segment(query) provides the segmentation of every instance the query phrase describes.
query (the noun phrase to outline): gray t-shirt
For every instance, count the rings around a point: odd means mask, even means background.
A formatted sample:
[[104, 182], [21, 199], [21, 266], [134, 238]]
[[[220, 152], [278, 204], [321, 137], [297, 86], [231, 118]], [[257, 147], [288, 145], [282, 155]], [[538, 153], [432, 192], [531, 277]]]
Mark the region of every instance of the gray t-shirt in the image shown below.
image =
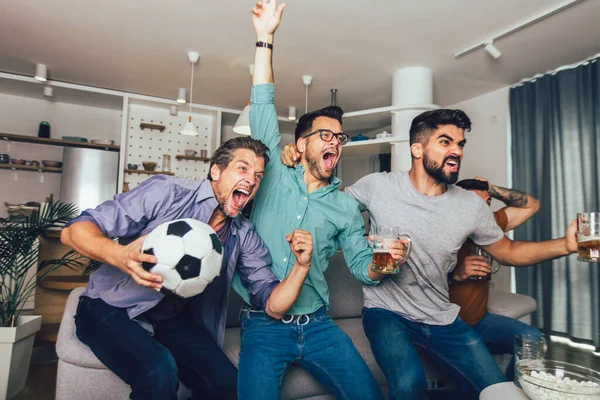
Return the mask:
[[372, 226], [397, 226], [413, 240], [413, 246], [409, 259], [402, 266], [399, 274], [386, 276], [378, 286], [363, 286], [365, 307], [375, 307], [390, 310], [414, 322], [436, 325], [448, 325], [456, 319], [460, 307], [449, 302], [447, 275], [455, 266], [458, 250], [468, 237], [477, 244], [484, 246], [497, 242], [505, 235], [497, 225], [489, 206], [476, 194], [450, 184], [444, 194], [437, 196], [427, 196], [420, 193], [414, 188], [407, 172], [368, 174], [345, 190], [370, 212]]

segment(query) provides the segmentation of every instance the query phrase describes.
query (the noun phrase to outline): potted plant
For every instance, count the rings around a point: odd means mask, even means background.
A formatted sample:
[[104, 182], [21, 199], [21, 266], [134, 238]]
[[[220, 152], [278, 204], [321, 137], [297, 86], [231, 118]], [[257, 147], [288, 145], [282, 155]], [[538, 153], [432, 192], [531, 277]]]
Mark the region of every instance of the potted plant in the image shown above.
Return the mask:
[[24, 388], [30, 361], [35, 333], [41, 329], [41, 316], [21, 315], [25, 303], [31, 298], [38, 283], [58, 268], [65, 266], [72, 268], [85, 267], [87, 263], [83, 262], [84, 257], [72, 250], [58, 260], [48, 260], [38, 264], [40, 249], [38, 237], [52, 231], [60, 230], [67, 222], [78, 214], [78, 208], [72, 204], [57, 202], [43, 203], [41, 208], [22, 221], [5, 223], [0, 226], [0, 398], [10, 398]]

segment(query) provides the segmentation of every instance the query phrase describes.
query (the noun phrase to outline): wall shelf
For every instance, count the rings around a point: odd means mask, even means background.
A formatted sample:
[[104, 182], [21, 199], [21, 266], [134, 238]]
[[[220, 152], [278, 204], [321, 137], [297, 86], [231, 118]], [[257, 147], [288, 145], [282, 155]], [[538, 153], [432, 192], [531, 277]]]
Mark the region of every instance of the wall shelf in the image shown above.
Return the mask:
[[164, 131], [166, 127], [163, 125], [150, 123], [142, 122], [140, 124], [140, 129], [145, 130], [143, 129], [158, 130], [161, 132], [163, 132]]
[[191, 160], [196, 161], [209, 162], [211, 158], [205, 157], [188, 156], [184, 155], [177, 155], [174, 157], [178, 160]]
[[[376, 139], [372, 139], [354, 142], [350, 141], [343, 148], [342, 153], [342, 157], [351, 156], [364, 156], [382, 154], [391, 153], [391, 143], [394, 138], [388, 137], [389, 138]], [[397, 137], [394, 141], [398, 141]]]
[[27, 171], [42, 172], [58, 173], [62, 173], [62, 168], [54, 168], [39, 166], [32, 166], [12, 164], [0, 164], [0, 169], [21, 170]]
[[160, 174], [169, 175], [173, 176], [175, 174], [172, 172], [152, 171], [141, 170], [139, 169], [135, 170], [131, 169], [124, 169], [125, 173], [129, 173], [133, 174], [135, 173], [139, 174], [156, 175]]
[[3, 133], [0, 133], [0, 140], [5, 140], [9, 141], [31, 143], [55, 146], [83, 148], [95, 149], [118, 152], [121, 148], [117, 145], [97, 144], [89, 142], [80, 142], [58, 139], [40, 138], [35, 136], [19, 135]]

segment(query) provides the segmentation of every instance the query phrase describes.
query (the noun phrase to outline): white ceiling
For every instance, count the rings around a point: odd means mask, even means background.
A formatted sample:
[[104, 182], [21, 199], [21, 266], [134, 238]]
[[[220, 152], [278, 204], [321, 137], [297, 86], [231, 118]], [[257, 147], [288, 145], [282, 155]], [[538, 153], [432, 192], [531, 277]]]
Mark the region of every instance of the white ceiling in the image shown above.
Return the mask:
[[[277, 106], [281, 116], [291, 104], [304, 110], [304, 87], [300, 77], [307, 74], [315, 76], [309, 95], [309, 110], [330, 104], [330, 88], [338, 88], [338, 102], [347, 112], [390, 105], [392, 74], [399, 67], [419, 65], [430, 67], [434, 73], [435, 103], [446, 106], [489, 92], [541, 72], [578, 61], [600, 52], [600, 0], [587, 0], [495, 43], [502, 52], [501, 58], [495, 61], [482, 49], [455, 60], [454, 52], [565, 1], [553, 0], [422, 0], [417, 1], [289, 0], [276, 38], [274, 55], [277, 89]], [[253, 1], [161, 0], [106, 0], [98, 1], [64, 0], [1, 0], [0, 9], [0, 71], [33, 75], [36, 63], [47, 63], [51, 79], [170, 98], [175, 98], [179, 87], [189, 87], [190, 70], [186, 52], [194, 49], [201, 54], [194, 87], [194, 102], [238, 109], [247, 103], [250, 83], [248, 66], [253, 60], [254, 38], [250, 12]]]

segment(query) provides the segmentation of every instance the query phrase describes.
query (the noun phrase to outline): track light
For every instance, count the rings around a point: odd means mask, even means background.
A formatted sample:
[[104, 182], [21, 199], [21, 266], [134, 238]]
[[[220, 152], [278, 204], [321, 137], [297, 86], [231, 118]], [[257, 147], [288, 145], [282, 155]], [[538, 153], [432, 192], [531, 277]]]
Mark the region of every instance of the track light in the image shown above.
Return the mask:
[[36, 72], [34, 78], [39, 81], [42, 82], [46, 82], [47, 80], [47, 66], [44, 64], [37, 64], [36, 67]]
[[292, 121], [295, 121], [296, 119], [296, 107], [292, 106], [288, 108], [288, 119]]
[[185, 104], [186, 102], [186, 89], [184, 88], [179, 88], [178, 93], [177, 103]]
[[485, 49], [488, 54], [495, 59], [497, 59], [501, 56], [501, 52], [500, 51], [493, 43], [493, 41], [489, 41], [485, 46]]
[[43, 91], [43, 95], [46, 97], [53, 97], [53, 88], [50, 86], [45, 86]]

